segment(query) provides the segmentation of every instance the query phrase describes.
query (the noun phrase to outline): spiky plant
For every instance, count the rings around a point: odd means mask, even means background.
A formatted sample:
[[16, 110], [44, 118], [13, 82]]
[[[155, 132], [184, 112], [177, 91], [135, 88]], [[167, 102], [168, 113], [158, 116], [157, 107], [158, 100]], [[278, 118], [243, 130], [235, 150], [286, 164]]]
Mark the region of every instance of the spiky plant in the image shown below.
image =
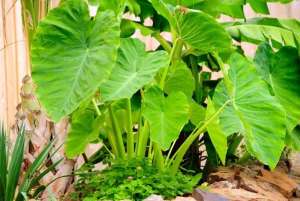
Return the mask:
[[24, 157], [25, 135], [25, 130], [24, 125], [19, 129], [15, 143], [11, 150], [8, 144], [9, 140], [7, 136], [8, 136], [3, 124], [0, 124], [0, 200], [11, 201], [15, 200], [18, 201], [23, 201], [29, 198], [37, 197], [41, 191], [45, 190], [45, 186], [39, 184], [40, 180], [57, 166], [62, 160], [59, 160], [46, 168], [46, 160], [53, 148], [53, 142], [49, 143], [37, 157], [23, 174], [21, 170]]

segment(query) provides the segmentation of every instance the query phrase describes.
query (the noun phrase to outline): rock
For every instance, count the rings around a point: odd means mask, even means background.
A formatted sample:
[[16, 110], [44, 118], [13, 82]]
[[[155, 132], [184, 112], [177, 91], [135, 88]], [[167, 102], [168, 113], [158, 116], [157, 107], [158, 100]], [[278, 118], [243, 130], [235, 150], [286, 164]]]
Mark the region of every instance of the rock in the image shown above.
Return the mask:
[[[274, 197], [278, 201], [287, 201], [288, 199], [283, 194], [284, 191], [280, 191], [276, 185], [275, 187], [276, 182], [278, 186], [284, 181], [287, 181], [289, 185], [287, 186], [293, 186], [287, 175], [282, 173], [276, 173], [276, 175], [280, 175], [283, 180], [281, 181], [274, 181], [273, 178], [274, 176], [272, 171], [272, 173], [266, 170], [262, 170], [258, 165], [254, 167], [242, 167], [226, 168], [222, 168], [217, 172], [210, 175], [208, 181], [210, 184], [209, 188], [209, 192], [216, 193], [223, 196], [231, 201], [257, 201], [255, 200], [274, 201]], [[285, 190], [289, 192], [288, 188], [284, 187]], [[285, 195], [290, 195], [290, 193], [286, 193]]]
[[296, 176], [300, 176], [300, 153], [298, 152], [292, 152], [289, 157], [290, 159], [291, 168], [290, 172], [291, 174]]
[[229, 201], [228, 199], [218, 194], [214, 193], [206, 192], [199, 189], [195, 189], [192, 196], [198, 201]]
[[224, 195], [225, 196], [231, 201], [276, 201], [287, 201], [289, 200], [283, 197], [279, 198], [275, 196], [277, 195], [265, 195], [251, 192], [244, 189], [238, 189], [220, 188], [214, 188], [209, 191]]
[[295, 181], [288, 177], [288, 175], [275, 170], [275, 171], [272, 172], [262, 169], [260, 171], [261, 176], [258, 176], [258, 179], [269, 183], [275, 186], [285, 197], [290, 198], [294, 195], [292, 194], [295, 193], [297, 189], [298, 185]]
[[145, 201], [164, 201], [163, 197], [158, 195], [152, 195], [147, 198], [143, 200]]
[[176, 198], [171, 201], [197, 201], [192, 197], [176, 197]]

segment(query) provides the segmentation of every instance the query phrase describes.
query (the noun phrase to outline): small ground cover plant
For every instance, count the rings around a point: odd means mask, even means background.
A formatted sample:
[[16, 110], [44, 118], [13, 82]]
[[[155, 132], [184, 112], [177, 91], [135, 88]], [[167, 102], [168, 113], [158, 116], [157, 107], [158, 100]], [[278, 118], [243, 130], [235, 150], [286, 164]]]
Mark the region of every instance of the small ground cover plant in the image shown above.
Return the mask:
[[191, 192], [199, 180], [200, 176], [196, 177], [186, 176], [179, 172], [175, 175], [172, 175], [167, 172], [160, 172], [156, 167], [151, 165], [149, 161], [133, 160], [127, 161], [119, 161], [115, 162], [108, 168], [102, 171], [90, 171], [90, 168], [81, 168], [81, 171], [77, 173], [80, 178], [75, 186], [75, 192], [70, 197], [71, 200], [80, 200], [83, 196], [87, 200], [143, 200], [151, 195], [156, 194], [162, 195], [165, 199], [173, 198], [179, 195], [183, 195]]
[[[213, 0], [186, 1], [160, 0], [102, 0], [89, 2], [82, 0], [64, 0], [59, 7], [50, 11], [45, 19], [40, 22], [31, 45], [32, 75], [37, 88], [37, 96], [49, 116], [56, 122], [65, 117], [70, 117], [71, 126], [66, 144], [66, 153], [71, 158], [82, 154], [89, 143], [102, 142], [104, 148], [113, 160], [128, 162], [138, 160], [147, 160], [155, 169], [160, 178], [166, 171], [171, 175], [178, 176], [180, 169], [189, 169], [185, 159], [186, 152], [199, 149], [199, 136], [204, 141], [208, 153], [207, 164], [211, 166], [224, 165], [235, 152], [240, 143], [245, 143], [246, 153], [274, 169], [285, 147], [299, 149], [299, 136], [296, 129], [300, 118], [300, 76], [299, 57], [300, 25], [298, 21], [290, 19], [278, 19], [267, 17], [246, 19], [243, 12], [244, 5], [248, 4], [258, 13], [268, 14], [267, 1]], [[132, 37], [138, 29], [143, 35], [150, 35], [161, 44], [155, 51], [146, 51], [144, 43]], [[259, 45], [254, 59], [246, 57], [240, 47], [242, 40]], [[222, 14], [228, 15], [236, 19], [231, 22], [221, 23], [216, 20]], [[89, 4], [98, 6], [96, 16], [90, 16]], [[224, 77], [218, 80], [212, 80], [213, 72], [221, 72]], [[124, 17], [124, 13], [131, 13], [139, 19], [132, 20]], [[166, 40], [160, 33], [169, 32], [171, 36], [171, 41]], [[153, 24], [145, 27], [144, 20], [151, 17]], [[115, 172], [116, 166], [112, 165], [110, 171]], [[101, 200], [101, 191], [96, 198]], [[197, 166], [198, 161], [191, 161]], [[106, 171], [102, 175], [110, 175]], [[99, 181], [104, 178], [100, 174]], [[291, 1], [276, 1], [283, 3]], [[97, 181], [93, 178], [91, 184]]]

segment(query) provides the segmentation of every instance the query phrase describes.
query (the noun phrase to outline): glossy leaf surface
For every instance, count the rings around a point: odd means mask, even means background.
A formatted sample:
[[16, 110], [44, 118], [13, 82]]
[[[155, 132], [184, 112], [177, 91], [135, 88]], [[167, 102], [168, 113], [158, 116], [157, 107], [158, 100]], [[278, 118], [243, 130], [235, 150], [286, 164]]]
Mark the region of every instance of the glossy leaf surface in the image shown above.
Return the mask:
[[145, 47], [143, 43], [137, 39], [122, 39], [121, 45], [118, 54], [117, 62], [110, 77], [108, 81], [103, 84], [100, 88], [101, 94], [105, 102], [106, 101], [115, 100], [123, 98], [130, 98], [132, 95], [146, 84], [147, 84], [153, 80], [155, 75], [160, 69], [168, 66], [168, 57], [167, 53], [163, 51], [149, 52], [145, 52]]
[[263, 43], [258, 49], [256, 53], [255, 60], [258, 68], [262, 73], [264, 78], [269, 84], [275, 96], [279, 101], [284, 108], [287, 114], [287, 119], [288, 131], [291, 132], [294, 128], [300, 121], [300, 86], [299, 88], [300, 80], [300, 60], [298, 55], [298, 51], [296, 48], [288, 47], [284, 47], [275, 53], [269, 45]]
[[220, 120], [221, 126], [226, 135], [230, 135], [234, 133], [240, 133], [244, 135], [247, 149], [250, 153], [252, 155], [256, 157], [262, 162], [273, 168], [275, 167], [281, 155], [281, 153], [284, 147], [284, 141], [286, 132], [285, 121], [285, 114], [284, 110], [276, 98], [271, 95], [265, 82], [261, 80], [254, 66], [242, 56], [238, 54], [234, 54], [230, 59], [229, 63], [230, 67], [228, 74], [229, 79], [231, 83], [231, 88], [229, 92], [223, 81], [218, 85], [215, 92], [213, 101], [217, 109], [220, 108], [226, 101], [230, 100], [230, 104], [226, 106], [224, 111], [220, 116]]
[[167, 150], [170, 147], [171, 143], [179, 137], [180, 132], [189, 119], [189, 104], [187, 98], [183, 92], [176, 92], [171, 94], [167, 97], [165, 97], [163, 92], [157, 87], [150, 87], [145, 93], [143, 105], [143, 115], [150, 125], [150, 136], [151, 140], [157, 143], [163, 150]]
[[36, 33], [32, 46], [32, 74], [34, 81], [37, 86], [37, 94], [42, 104], [45, 108], [48, 114], [54, 121], [58, 121], [63, 117], [71, 113], [79, 106], [81, 102], [95, 93], [101, 83], [108, 77], [115, 62], [117, 51], [119, 44], [119, 23], [112, 11], [98, 12], [97, 16], [93, 19], [90, 18], [87, 4], [83, 1], [79, 0], [70, 0], [62, 3], [60, 7], [53, 9], [43, 21], [41, 21]]
[[178, 11], [177, 16], [177, 21], [178, 25], [177, 30], [180, 38], [186, 43], [193, 48], [198, 50], [203, 53], [214, 52], [221, 52], [227, 50], [231, 48], [231, 40], [230, 36], [226, 33], [225, 29], [213, 18], [207, 14], [203, 12], [199, 11], [187, 11], [187, 13], [182, 13]]

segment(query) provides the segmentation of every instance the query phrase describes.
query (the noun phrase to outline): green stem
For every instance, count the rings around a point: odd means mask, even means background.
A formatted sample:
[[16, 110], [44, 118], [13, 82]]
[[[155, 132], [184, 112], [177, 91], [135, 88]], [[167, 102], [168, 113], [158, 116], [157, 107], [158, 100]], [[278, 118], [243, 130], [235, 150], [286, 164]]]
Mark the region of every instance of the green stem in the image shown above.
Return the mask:
[[108, 140], [110, 145], [112, 149], [113, 154], [117, 157], [120, 157], [117, 147], [115, 135], [113, 133], [109, 132], [108, 135]]
[[168, 152], [165, 162], [165, 164], [166, 166], [169, 162], [170, 157], [175, 145], [175, 142], [173, 142], [169, 151]]
[[142, 126], [142, 120], [141, 118], [139, 125], [139, 138], [137, 154], [138, 158], [143, 158], [145, 154], [148, 140], [149, 136], [149, 127], [148, 122], [145, 122], [144, 126]]
[[[116, 140], [113, 134], [111, 133], [109, 133], [108, 136], [108, 140], [110, 145], [112, 149], [112, 152], [109, 151], [109, 150], [104, 143], [104, 142], [102, 143], [103, 145], [111, 155], [114, 159], [114, 155], [119, 156], [117, 149]], [[98, 116], [101, 116], [101, 111], [100, 111], [96, 102], [95, 98], [93, 98], [92, 101], [93, 105]]]
[[112, 107], [113, 106], [109, 105], [109, 113], [112, 125], [112, 128], [115, 135], [116, 140], [117, 150], [119, 154], [119, 156], [123, 159], [125, 159], [126, 155], [126, 154], [123, 141], [121, 130], [119, 126], [116, 118], [113, 112]]
[[163, 89], [165, 84], [165, 82], [169, 69], [172, 64], [177, 63], [175, 62], [181, 59], [181, 54], [183, 45], [183, 41], [180, 39], [176, 39], [174, 43], [173, 47], [170, 53], [169, 66], [164, 69], [159, 85], [161, 89]]
[[224, 109], [230, 101], [228, 101], [224, 103], [221, 108], [217, 111], [207, 120], [205, 122], [199, 129], [198, 126], [184, 142], [177, 151], [172, 158], [172, 161], [168, 164], [170, 164], [171, 172], [172, 174], [176, 174], [176, 173], [185, 154], [191, 145], [199, 136], [201, 134], [205, 131], [207, 127]]
[[115, 158], [115, 156], [109, 149], [105, 144], [103, 141], [102, 145], [106, 151], [110, 154], [113, 159]]
[[219, 54], [214, 53], [212, 54], [213, 56], [216, 60], [219, 66], [220, 67], [224, 77], [224, 83], [226, 88], [229, 93], [230, 97], [232, 95], [233, 91], [231, 82], [228, 76], [228, 73], [222, 60], [218, 55]]
[[130, 98], [126, 99], [127, 113], [127, 121], [128, 119], [127, 126], [128, 124], [127, 133], [127, 148], [128, 158], [132, 158], [134, 155], [134, 136], [132, 128], [133, 128], [132, 122], [132, 118], [131, 103]]
[[154, 154], [154, 161], [157, 168], [161, 171], [164, 169], [164, 159], [160, 148], [158, 144], [153, 142]]
[[98, 116], [101, 116], [101, 111], [100, 111], [96, 102], [95, 98], [93, 98], [92, 101], [93, 105]]
[[200, 87], [201, 84], [202, 86], [202, 83], [200, 83], [200, 79], [198, 65], [193, 55], [190, 56], [190, 61], [192, 69], [192, 71], [195, 83], [195, 98], [197, 103], [200, 103], [202, 98], [202, 91]]
[[152, 35], [160, 44], [169, 54], [171, 52], [172, 48], [168, 42], [168, 41], [163, 38], [160, 34], [159, 32], [154, 32]]
[[152, 153], [153, 145], [152, 141], [150, 139], [150, 142], [148, 150], [148, 160], [152, 162], [153, 157]]

